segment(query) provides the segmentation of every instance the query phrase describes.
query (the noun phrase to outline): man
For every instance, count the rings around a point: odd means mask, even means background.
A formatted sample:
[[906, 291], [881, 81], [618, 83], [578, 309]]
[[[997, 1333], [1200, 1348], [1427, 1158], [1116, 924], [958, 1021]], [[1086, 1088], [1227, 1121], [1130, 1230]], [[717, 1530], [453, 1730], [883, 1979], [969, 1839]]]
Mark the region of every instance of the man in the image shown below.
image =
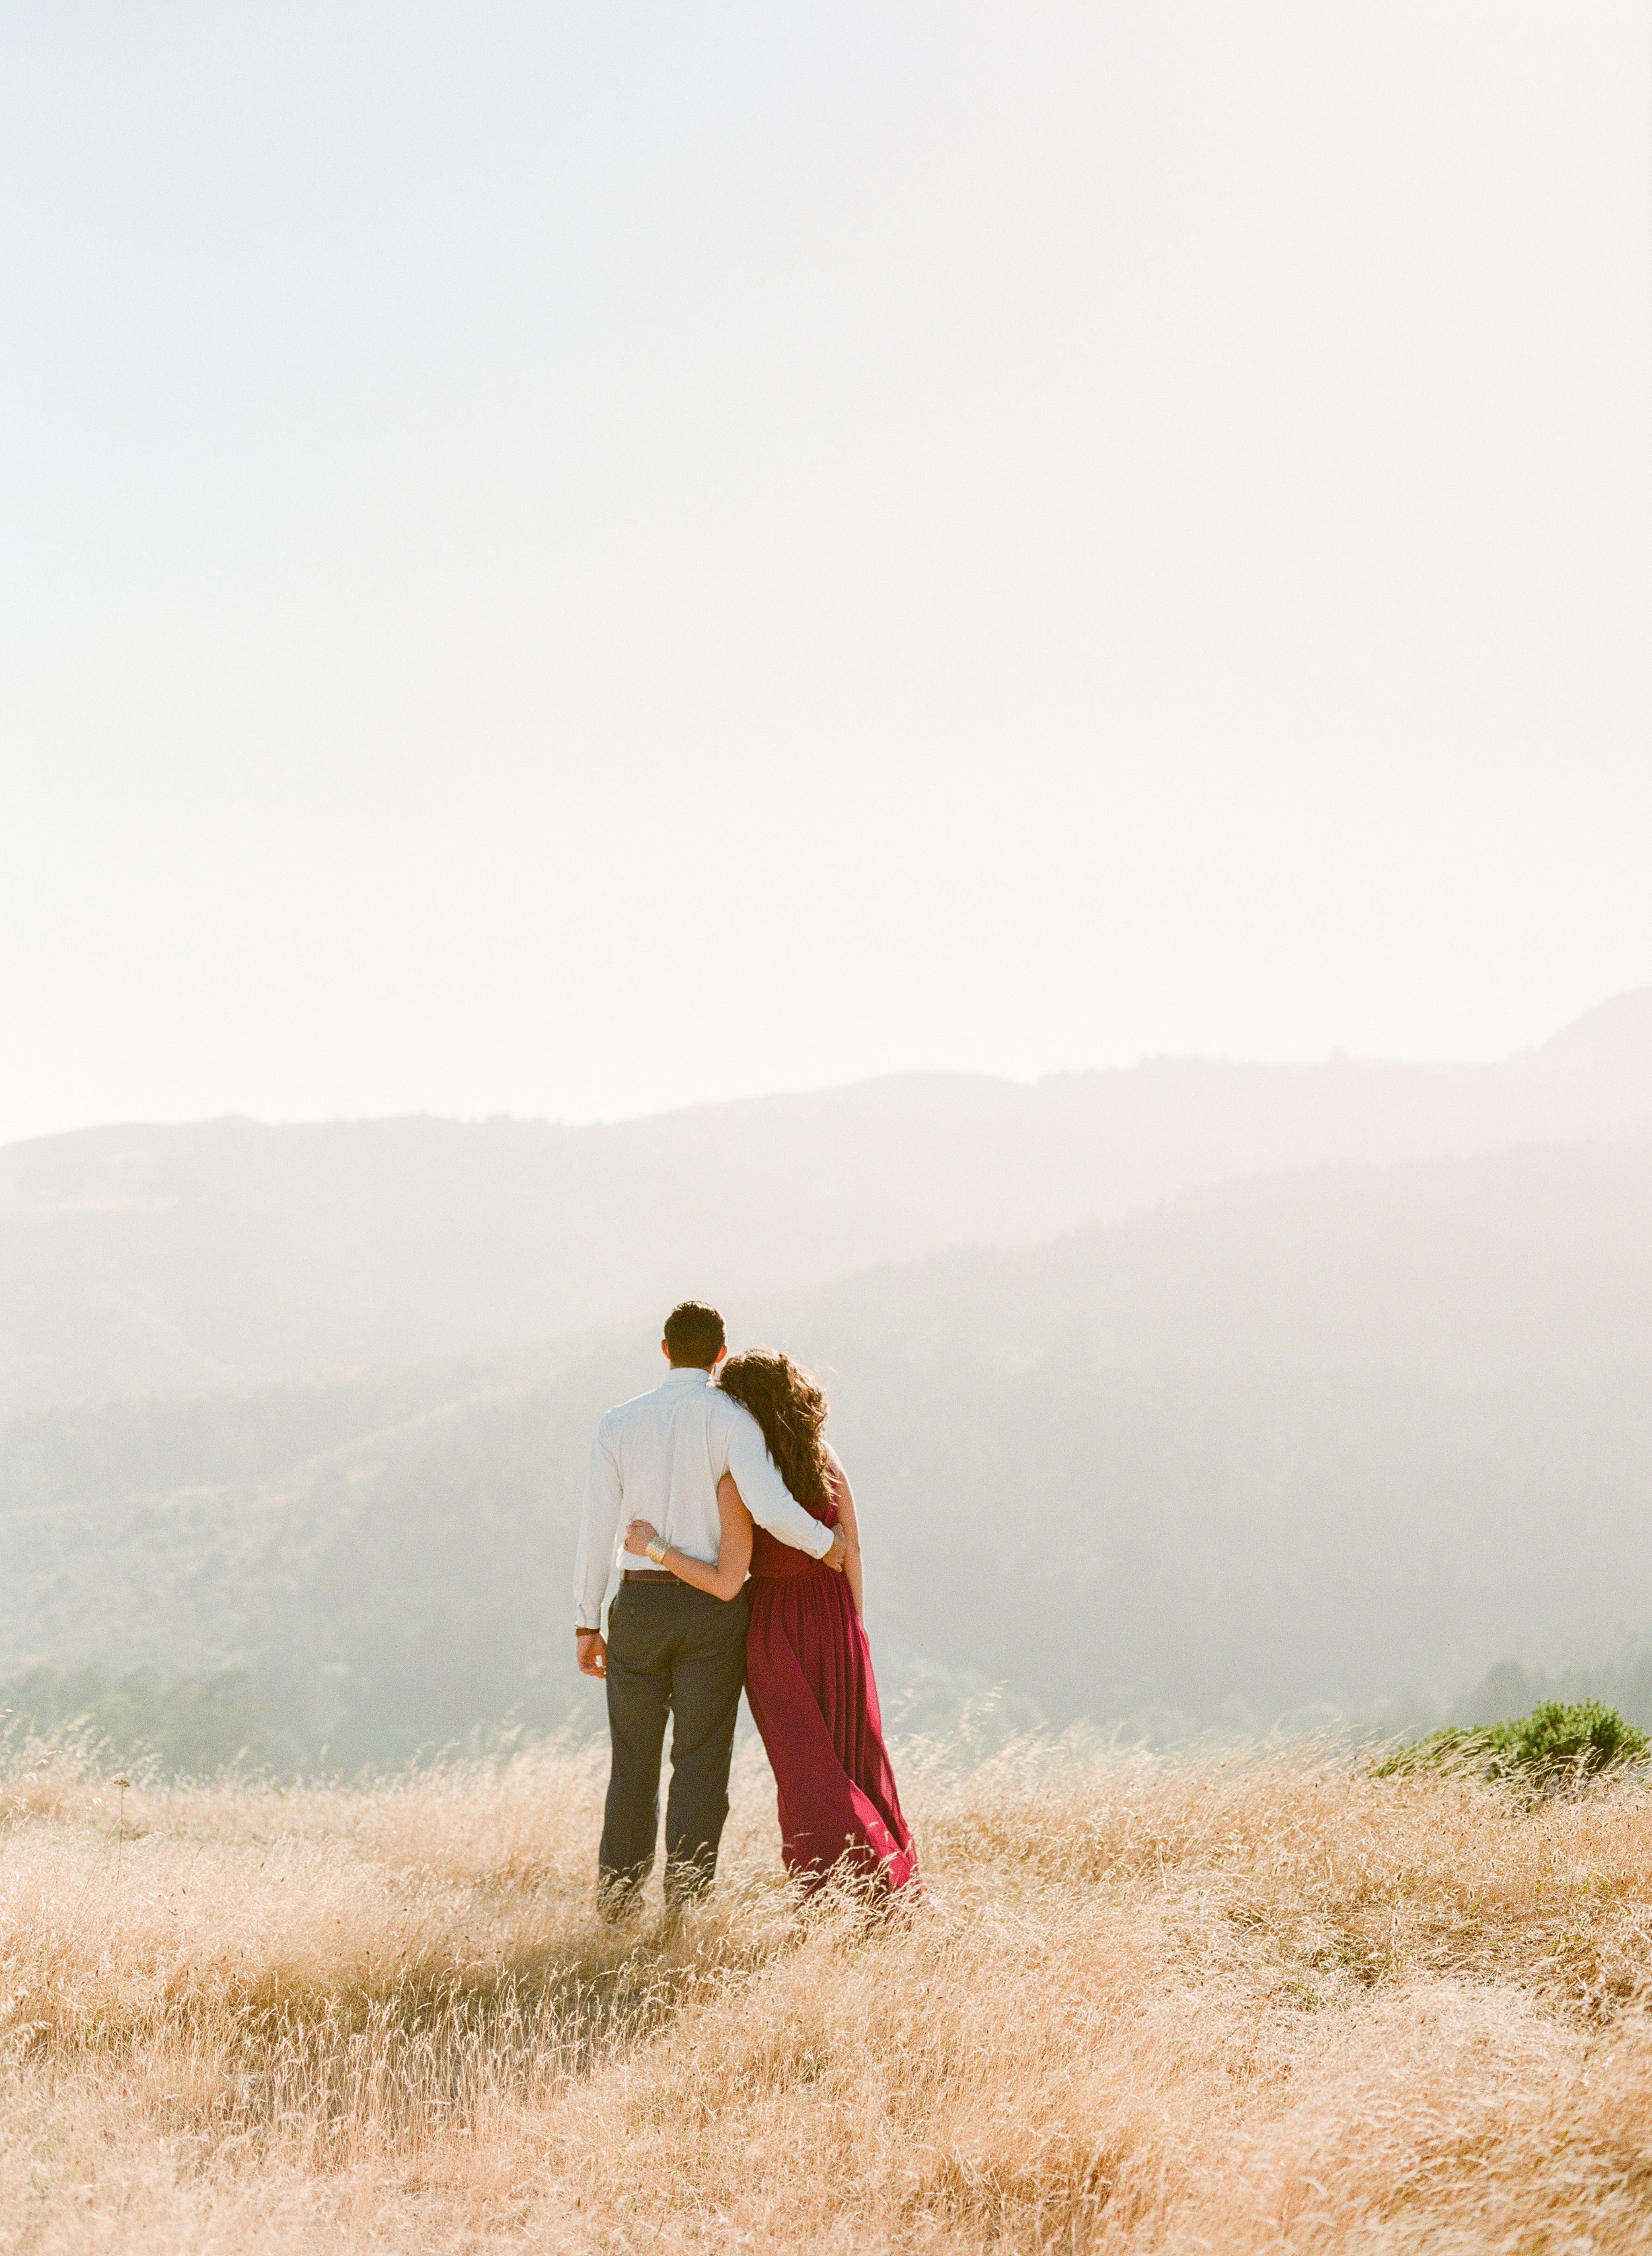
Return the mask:
[[661, 1345], [671, 1369], [657, 1389], [611, 1410], [598, 1426], [589, 1461], [575, 1570], [576, 1659], [582, 1673], [605, 1680], [612, 1758], [599, 1858], [598, 1909], [618, 1919], [633, 1907], [654, 1861], [662, 1743], [668, 1714], [672, 1723], [672, 1774], [667, 1809], [667, 1903], [677, 1907], [710, 1884], [727, 1811], [730, 1759], [744, 1673], [749, 1604], [744, 1592], [726, 1602], [695, 1590], [640, 1556], [619, 1554], [624, 1576], [603, 1637], [600, 1615], [623, 1528], [632, 1518], [652, 1521], [663, 1543], [711, 1563], [721, 1545], [717, 1485], [731, 1472], [752, 1517], [781, 1540], [842, 1571], [845, 1540], [807, 1513], [785, 1488], [752, 1414], [710, 1383], [726, 1350], [724, 1321], [715, 1308], [688, 1301], [671, 1311]]

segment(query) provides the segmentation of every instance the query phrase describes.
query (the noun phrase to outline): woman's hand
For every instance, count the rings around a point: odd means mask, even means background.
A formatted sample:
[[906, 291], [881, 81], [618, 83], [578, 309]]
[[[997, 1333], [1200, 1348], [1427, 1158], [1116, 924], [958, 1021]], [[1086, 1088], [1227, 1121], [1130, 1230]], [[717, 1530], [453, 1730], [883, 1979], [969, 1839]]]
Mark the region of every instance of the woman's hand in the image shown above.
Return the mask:
[[651, 1523], [642, 1519], [634, 1519], [628, 1525], [625, 1548], [628, 1555], [646, 1555], [648, 1544], [658, 1540], [657, 1532]]

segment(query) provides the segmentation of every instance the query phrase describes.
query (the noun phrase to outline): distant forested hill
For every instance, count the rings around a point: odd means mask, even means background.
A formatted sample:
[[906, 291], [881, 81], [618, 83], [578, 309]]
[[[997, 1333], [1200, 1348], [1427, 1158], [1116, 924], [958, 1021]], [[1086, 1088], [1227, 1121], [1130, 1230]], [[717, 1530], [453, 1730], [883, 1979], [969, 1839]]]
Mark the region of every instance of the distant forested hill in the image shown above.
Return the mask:
[[[1177, 1716], [1195, 1724], [1457, 1690], [1506, 1657], [1556, 1667], [1652, 1632], [1652, 1138], [1274, 1177], [1192, 1193], [1161, 1211], [1029, 1249], [957, 1251], [731, 1309], [739, 1337], [781, 1342], [823, 1372], [869, 1533], [874, 1646], [892, 1684], [929, 1667], [958, 1682], [1004, 1680], [1054, 1720]], [[251, 1673], [281, 1760], [388, 1760], [517, 1715], [545, 1724], [588, 1696], [569, 1666], [568, 1576], [585, 1448], [599, 1410], [656, 1377], [653, 1323], [642, 1322], [529, 1351], [174, 1399], [21, 1413], [0, 1427], [0, 1676], [28, 1667]]]
[[496, 1351], [637, 1315], [651, 1321], [683, 1293], [745, 1300], [964, 1244], [1019, 1246], [1143, 1212], [1198, 1185], [1338, 1160], [1391, 1161], [1614, 1133], [1652, 1112], [1652, 990], [1597, 1012], [1541, 1050], [1499, 1066], [1260, 1066], [1163, 1060], [1129, 1071], [1063, 1075], [1030, 1086], [946, 1075], [908, 1077], [595, 1127], [414, 1119], [282, 1128], [230, 1119], [187, 1127], [104, 1128], [0, 1150], [0, 1411], [99, 1396], [312, 1377], [361, 1365]]

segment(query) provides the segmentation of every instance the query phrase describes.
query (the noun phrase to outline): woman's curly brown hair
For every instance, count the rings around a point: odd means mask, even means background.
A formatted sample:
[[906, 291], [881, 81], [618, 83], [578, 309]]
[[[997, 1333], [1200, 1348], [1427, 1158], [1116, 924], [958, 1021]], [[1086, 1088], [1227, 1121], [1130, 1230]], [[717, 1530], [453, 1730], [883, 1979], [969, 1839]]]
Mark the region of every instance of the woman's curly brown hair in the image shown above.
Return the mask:
[[822, 1433], [829, 1405], [817, 1384], [781, 1350], [752, 1349], [726, 1360], [717, 1375], [721, 1388], [748, 1409], [761, 1429], [769, 1454], [792, 1496], [804, 1506], [823, 1506], [830, 1501], [829, 1463]]

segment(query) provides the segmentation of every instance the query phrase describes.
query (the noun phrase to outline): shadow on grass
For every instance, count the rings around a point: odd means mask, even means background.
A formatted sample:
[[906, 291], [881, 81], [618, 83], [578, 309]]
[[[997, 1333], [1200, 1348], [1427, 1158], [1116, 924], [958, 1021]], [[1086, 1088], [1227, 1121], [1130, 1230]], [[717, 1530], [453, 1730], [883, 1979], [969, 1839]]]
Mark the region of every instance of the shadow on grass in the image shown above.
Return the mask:
[[415, 2144], [437, 2127], [464, 2129], [492, 2104], [538, 2104], [660, 2036], [687, 2007], [755, 1978], [800, 1935], [769, 1890], [752, 1904], [720, 1905], [716, 1913], [612, 1928], [592, 1924], [505, 1963], [415, 1971], [378, 1987], [364, 1984], [295, 1991], [237, 2006], [227, 1996], [121, 2044], [106, 2030], [100, 2048], [142, 2067], [152, 2100], [172, 2128], [201, 2135], [205, 2147], [300, 2148], [308, 2167], [325, 2168]]

